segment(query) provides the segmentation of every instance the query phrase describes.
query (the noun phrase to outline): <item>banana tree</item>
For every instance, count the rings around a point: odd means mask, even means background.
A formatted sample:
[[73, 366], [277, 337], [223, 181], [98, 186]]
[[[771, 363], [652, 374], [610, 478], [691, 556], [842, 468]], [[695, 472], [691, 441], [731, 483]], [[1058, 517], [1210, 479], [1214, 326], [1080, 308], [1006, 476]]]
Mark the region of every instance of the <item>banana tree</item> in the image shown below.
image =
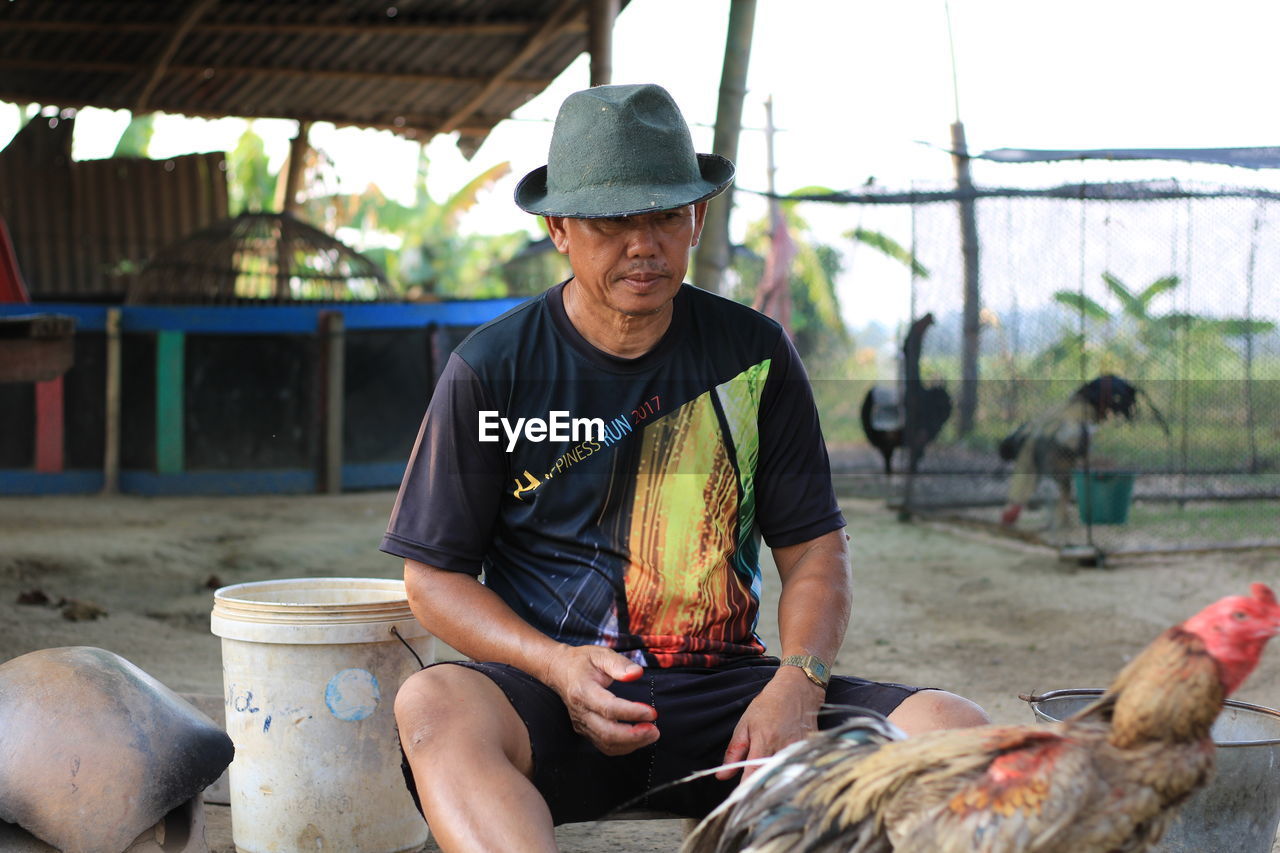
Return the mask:
[[1163, 276], [1140, 289], [1131, 288], [1112, 272], [1102, 272], [1103, 284], [1119, 305], [1119, 312], [1113, 312], [1097, 301], [1079, 291], [1062, 289], [1054, 294], [1054, 300], [1075, 314], [1077, 321], [1074, 328], [1064, 328], [1063, 334], [1037, 356], [1033, 366], [1040, 369], [1083, 366], [1083, 373], [1111, 372], [1144, 377], [1162, 363], [1174, 359], [1179, 351], [1195, 351], [1199, 368], [1211, 368], [1233, 354], [1225, 338], [1268, 333], [1276, 327], [1273, 322], [1238, 318], [1214, 318], [1187, 312], [1156, 312], [1155, 304], [1159, 297], [1177, 290], [1182, 280], [1176, 275]]
[[273, 211], [278, 177], [270, 172], [264, 142], [254, 129], [250, 120], [239, 138], [235, 147], [227, 156], [228, 176], [229, 210], [233, 216], [245, 212]]
[[130, 122], [121, 134], [118, 140], [112, 156], [116, 158], [147, 158], [149, 146], [154, 133], [155, 113], [148, 113], [140, 116], [132, 116]]
[[[783, 202], [782, 216], [794, 247], [789, 269], [790, 329], [793, 341], [802, 356], [810, 354], [823, 338], [845, 341], [849, 335], [841, 316], [836, 280], [841, 267], [839, 254], [833, 247], [814, 241], [808, 224], [799, 214], [794, 203]], [[770, 250], [774, 226], [768, 215], [748, 225], [742, 249], [734, 253], [731, 265], [736, 280], [729, 289], [729, 294], [738, 301], [748, 304], [754, 303], [764, 272], [766, 258]]]
[[524, 244], [524, 234], [493, 235], [463, 235], [459, 229], [463, 217], [477, 202], [481, 193], [510, 172], [509, 163], [502, 162], [483, 171], [442, 202], [433, 201], [427, 187], [428, 160], [424, 151], [420, 151], [415, 178], [413, 201], [406, 205], [389, 198], [374, 183], [358, 194], [338, 194], [313, 197], [303, 205], [304, 216], [323, 223], [328, 231], [347, 227], [399, 237], [399, 248], [368, 248], [365, 253], [384, 267], [389, 280], [401, 289], [416, 294], [458, 298], [476, 298], [506, 295], [507, 289], [501, 274], [502, 264]]
[[[849, 333], [843, 321], [836, 281], [843, 266], [839, 248], [816, 241], [810, 227], [798, 211], [799, 202], [781, 199], [783, 217], [795, 247], [790, 276], [792, 305], [791, 330], [797, 349], [804, 355], [813, 352], [823, 340], [840, 343], [848, 343]], [[743, 247], [747, 251], [735, 257], [733, 266], [738, 282], [731, 292], [735, 299], [750, 304], [754, 299], [770, 244], [772, 225], [769, 215], [749, 225]], [[927, 278], [930, 272], [909, 251], [884, 233], [858, 228], [844, 233], [844, 237], [867, 246], [907, 265], [923, 278]], [[829, 194], [832, 190], [821, 187], [804, 187], [793, 192], [794, 197]]]

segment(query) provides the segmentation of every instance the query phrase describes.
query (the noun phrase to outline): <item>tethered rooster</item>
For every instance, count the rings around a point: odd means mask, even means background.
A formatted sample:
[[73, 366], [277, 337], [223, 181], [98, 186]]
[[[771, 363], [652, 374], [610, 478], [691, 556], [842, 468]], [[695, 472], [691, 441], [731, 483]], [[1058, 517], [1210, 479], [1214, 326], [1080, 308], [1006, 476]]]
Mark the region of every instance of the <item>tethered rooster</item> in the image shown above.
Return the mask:
[[1157, 843], [1178, 806], [1211, 777], [1216, 749], [1210, 730], [1226, 699], [1255, 668], [1266, 642], [1280, 630], [1280, 605], [1267, 585], [1254, 583], [1250, 595], [1226, 597], [1165, 632], [1124, 668], [1097, 701], [1063, 722], [1044, 725], [991, 726], [926, 733], [907, 739], [881, 719], [859, 718], [795, 744], [768, 759], [689, 835], [681, 853], [820, 853], [1142, 853]]
[[[892, 456], [899, 446], [907, 449], [907, 471], [913, 478], [926, 447], [935, 439], [950, 416], [952, 405], [948, 392], [942, 387], [925, 387], [921, 379], [920, 363], [924, 334], [935, 321], [931, 312], [914, 321], [903, 342], [903, 391], [900, 412], [885, 412], [881, 400], [895, 397], [882, 388], [874, 387], [868, 390], [861, 408], [861, 420], [864, 433], [869, 441], [882, 454], [886, 477], [892, 476]], [[905, 509], [910, 500], [903, 500]]]
[[1058, 498], [1050, 523], [1051, 528], [1064, 527], [1070, 523], [1071, 477], [1074, 466], [1088, 453], [1091, 431], [1113, 413], [1131, 421], [1136, 410], [1138, 394], [1142, 394], [1155, 417], [1168, 435], [1168, 428], [1160, 412], [1142, 391], [1118, 376], [1106, 374], [1081, 385], [1066, 402], [1041, 417], [1021, 425], [1000, 443], [998, 453], [1002, 459], [1014, 462], [1007, 505], [1001, 517], [1002, 524], [1013, 525], [1034, 493], [1041, 477], [1050, 476], [1058, 486]]

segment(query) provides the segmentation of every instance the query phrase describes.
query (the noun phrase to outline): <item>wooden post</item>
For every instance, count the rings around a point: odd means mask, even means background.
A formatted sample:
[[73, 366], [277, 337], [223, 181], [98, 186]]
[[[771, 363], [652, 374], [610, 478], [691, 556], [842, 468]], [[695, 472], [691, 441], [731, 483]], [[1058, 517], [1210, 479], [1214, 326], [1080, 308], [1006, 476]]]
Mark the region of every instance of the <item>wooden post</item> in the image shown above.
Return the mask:
[[156, 339], [156, 471], [161, 474], [177, 474], [183, 472], [185, 459], [184, 434], [184, 386], [185, 369], [184, 365], [185, 335], [182, 331], [166, 330], [157, 332]]
[[104, 451], [104, 472], [103, 493], [108, 494], [118, 493], [120, 464], [121, 372], [121, 327], [122, 313], [120, 308], [109, 308], [106, 313], [105, 329], [106, 341]]
[[64, 411], [63, 378], [60, 374], [55, 378], [35, 383], [35, 470], [42, 473], [57, 473], [64, 470]]
[[320, 327], [323, 370], [323, 407], [322, 414], [323, 442], [322, 489], [329, 494], [340, 494], [342, 489], [342, 467], [343, 461], [345, 341], [344, 315], [337, 311], [325, 311], [320, 314]]
[[958, 404], [957, 432], [960, 437], [968, 435], [973, 429], [976, 413], [979, 372], [978, 368], [981, 300], [979, 270], [979, 244], [976, 220], [976, 202], [973, 196], [973, 185], [963, 123], [957, 120], [951, 127], [953, 157], [956, 174], [956, 186], [959, 193], [961, 244], [964, 270], [963, 293], [963, 330], [961, 360], [961, 385]]
[[619, 0], [589, 0], [588, 5], [589, 46], [590, 62], [590, 87], [610, 84], [612, 73], [612, 34], [614, 23], [619, 12]]
[[290, 218], [295, 218], [298, 208], [297, 195], [301, 187], [306, 156], [309, 149], [309, 136], [310, 122], [299, 120], [297, 134], [291, 142], [280, 209], [283, 214], [277, 248], [277, 266], [276, 299], [289, 301], [292, 297], [290, 286], [290, 274], [292, 255], [288, 223]]
[[[713, 151], [735, 162], [742, 121], [743, 105], [754, 23], [755, 0], [732, 0], [728, 25], [713, 144]], [[719, 293], [724, 272], [730, 261], [729, 217], [732, 210], [733, 188], [732, 184], [726, 191], [709, 202], [699, 247], [696, 253], [693, 283], [704, 289]]]
[[298, 208], [297, 195], [300, 190], [307, 151], [309, 150], [309, 136], [310, 122], [299, 120], [296, 136], [291, 140], [282, 199], [281, 198], [280, 211], [289, 215], [295, 215]]

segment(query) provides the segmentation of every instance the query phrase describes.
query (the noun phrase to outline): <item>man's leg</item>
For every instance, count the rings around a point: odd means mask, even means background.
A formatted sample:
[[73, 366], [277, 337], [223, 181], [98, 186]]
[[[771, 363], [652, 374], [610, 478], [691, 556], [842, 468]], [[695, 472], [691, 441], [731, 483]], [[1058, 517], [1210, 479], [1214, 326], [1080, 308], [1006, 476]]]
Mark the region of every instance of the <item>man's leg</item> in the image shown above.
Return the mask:
[[466, 851], [556, 851], [551, 813], [530, 779], [534, 767], [527, 728], [500, 688], [482, 673], [456, 665], [437, 665], [416, 673], [399, 688], [395, 703], [395, 714], [400, 735], [427, 822], [440, 848], [451, 853]]
[[909, 735], [935, 730], [976, 726], [990, 723], [990, 719], [982, 708], [966, 698], [942, 690], [928, 689], [914, 693], [906, 698], [888, 715], [888, 719]]

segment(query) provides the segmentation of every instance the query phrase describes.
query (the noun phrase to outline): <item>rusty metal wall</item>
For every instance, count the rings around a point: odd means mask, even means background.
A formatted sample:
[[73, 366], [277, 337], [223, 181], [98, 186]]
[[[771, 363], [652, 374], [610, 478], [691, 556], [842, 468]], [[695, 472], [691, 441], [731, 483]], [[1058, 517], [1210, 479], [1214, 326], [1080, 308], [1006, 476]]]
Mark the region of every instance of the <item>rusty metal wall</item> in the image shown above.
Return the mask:
[[69, 154], [74, 120], [41, 116], [26, 125], [0, 155], [0, 213], [11, 231], [15, 252], [31, 298], [37, 301], [120, 301], [141, 266], [156, 250], [228, 215], [228, 194], [223, 153], [178, 156], [164, 160], [120, 159], [73, 162]]

